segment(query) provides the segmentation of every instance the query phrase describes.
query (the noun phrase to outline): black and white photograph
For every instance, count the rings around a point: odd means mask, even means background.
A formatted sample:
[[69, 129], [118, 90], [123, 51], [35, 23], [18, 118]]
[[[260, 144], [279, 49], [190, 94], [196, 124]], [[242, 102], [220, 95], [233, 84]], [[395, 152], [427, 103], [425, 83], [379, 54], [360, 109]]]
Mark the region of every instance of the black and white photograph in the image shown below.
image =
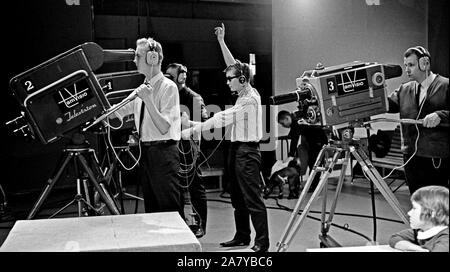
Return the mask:
[[44, 0], [32, 1], [18, 0], [5, 4], [3, 51], [5, 60], [2, 75], [0, 204], [0, 260], [19, 253], [70, 253], [75, 260], [80, 252], [105, 253], [101, 261], [110, 259], [108, 252], [149, 253], [155, 263], [171, 271], [277, 271], [282, 264], [293, 266], [311, 256], [319, 263], [339, 252], [347, 257], [363, 252], [401, 256], [412, 252], [426, 259], [430, 252], [449, 252], [449, 109], [449, 2], [445, 0]]

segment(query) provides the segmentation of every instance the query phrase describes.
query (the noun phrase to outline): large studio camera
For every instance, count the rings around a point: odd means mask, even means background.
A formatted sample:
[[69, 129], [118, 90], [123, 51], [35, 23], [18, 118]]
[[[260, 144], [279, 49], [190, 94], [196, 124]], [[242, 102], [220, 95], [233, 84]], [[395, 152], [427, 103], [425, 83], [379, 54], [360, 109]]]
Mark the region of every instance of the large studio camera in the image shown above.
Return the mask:
[[374, 62], [368, 63], [366, 62], [357, 61], [349, 63], [324, 68], [321, 64], [318, 64], [315, 70], [305, 71], [302, 76], [296, 79], [297, 88], [295, 91], [271, 97], [269, 102], [273, 105], [278, 105], [293, 102], [298, 102], [298, 111], [294, 113], [299, 119], [303, 119], [313, 125], [332, 126], [341, 124], [370, 117], [370, 116], [387, 112], [388, 108], [385, 80], [387, 79], [401, 76], [402, 70], [399, 65], [384, 65]]
[[[105, 112], [110, 106], [110, 102], [105, 94], [108, 90], [113, 91], [113, 85], [116, 75], [110, 74], [98, 77], [92, 72], [100, 68], [104, 63], [132, 61], [135, 54], [134, 50], [104, 50], [97, 44], [89, 42], [73, 48], [55, 57], [16, 76], [10, 80], [10, 86], [22, 109], [22, 115], [7, 123], [8, 125], [15, 124], [21, 124], [15, 131], [23, 132], [24, 135], [30, 134], [35, 138], [39, 138], [42, 143], [46, 144], [55, 141], [67, 132], [79, 127]], [[131, 72], [132, 78], [137, 77], [136, 72]], [[101, 87], [100, 81], [104, 80], [105, 88]], [[126, 76], [128, 72], [118, 76], [121, 77]], [[27, 125], [22, 125], [24, 118]]]

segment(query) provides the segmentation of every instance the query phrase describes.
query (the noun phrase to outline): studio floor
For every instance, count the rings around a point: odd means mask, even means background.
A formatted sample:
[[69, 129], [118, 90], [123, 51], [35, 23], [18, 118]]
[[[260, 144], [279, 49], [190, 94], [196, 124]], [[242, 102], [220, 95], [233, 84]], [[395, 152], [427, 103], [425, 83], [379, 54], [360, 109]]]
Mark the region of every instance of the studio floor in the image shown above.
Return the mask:
[[[386, 245], [391, 234], [407, 227], [380, 193], [375, 191], [376, 232], [374, 232], [373, 214], [371, 202], [370, 185], [366, 179], [360, 178], [351, 179], [347, 178], [338, 199], [336, 211], [329, 234], [335, 240], [342, 246], [363, 246], [374, 242], [381, 245]], [[232, 239], [235, 231], [234, 224], [233, 211], [228, 194], [220, 192], [210, 192], [206, 195], [208, 199], [208, 217], [206, 235], [199, 239], [203, 252], [228, 251], [249, 251], [252, 244], [242, 247], [226, 248], [220, 247], [219, 243]], [[322, 206], [323, 195], [321, 194], [314, 202], [307, 218], [299, 228], [288, 245], [287, 252], [303, 252], [310, 248], [317, 248], [321, 245], [319, 240], [320, 228], [320, 213]], [[269, 251], [277, 251], [276, 243], [280, 240], [292, 212], [285, 208], [293, 209], [299, 199], [287, 199], [289, 188], [285, 187], [283, 199], [277, 199], [275, 194], [270, 198], [265, 200], [268, 212], [270, 246]], [[9, 204], [7, 213], [3, 214], [0, 223], [0, 246], [4, 241], [16, 220], [24, 220], [38, 196], [15, 197]], [[46, 218], [73, 198], [74, 189], [58, 189], [51, 194], [36, 218]], [[394, 194], [405, 211], [410, 210], [409, 193], [407, 187], [403, 185]], [[337, 181], [337, 177], [331, 177], [328, 182], [328, 203], [334, 197]], [[77, 217], [77, 211], [75, 203], [56, 217]], [[136, 200], [124, 200], [125, 214], [131, 214], [135, 212]], [[143, 202], [138, 201], [137, 213], [143, 213]], [[133, 194], [137, 188], [133, 185], [126, 188], [127, 192]], [[401, 184], [401, 179], [392, 184], [392, 189]], [[252, 229], [252, 240], [255, 234]], [[308, 193], [308, 197], [312, 194]]]

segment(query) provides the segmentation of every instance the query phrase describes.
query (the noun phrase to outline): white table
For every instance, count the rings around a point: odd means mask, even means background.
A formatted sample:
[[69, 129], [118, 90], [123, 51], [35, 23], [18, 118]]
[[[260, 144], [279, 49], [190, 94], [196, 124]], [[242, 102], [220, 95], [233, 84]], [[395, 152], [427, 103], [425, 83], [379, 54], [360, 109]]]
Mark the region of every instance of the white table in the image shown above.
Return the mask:
[[201, 251], [201, 245], [179, 214], [175, 212], [165, 212], [163, 213], [156, 213], [121, 215], [66, 218], [34, 220], [21, 220], [17, 221], [0, 249], [5, 252], [32, 251], [57, 252], [64, 251], [162, 251], [168, 252], [177, 251]]
[[373, 245], [369, 246], [362, 246], [344, 247], [340, 247], [318, 248], [314, 248], [306, 249], [307, 252], [400, 252], [402, 251], [393, 248], [388, 245]]

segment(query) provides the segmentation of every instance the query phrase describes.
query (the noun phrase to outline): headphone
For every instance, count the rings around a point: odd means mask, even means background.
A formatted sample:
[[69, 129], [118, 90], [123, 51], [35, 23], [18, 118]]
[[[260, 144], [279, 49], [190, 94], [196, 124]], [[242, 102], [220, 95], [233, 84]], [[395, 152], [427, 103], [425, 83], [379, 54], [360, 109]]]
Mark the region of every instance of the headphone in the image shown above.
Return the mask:
[[155, 41], [150, 42], [149, 40], [148, 42], [150, 50], [147, 52], [146, 59], [147, 64], [154, 66], [158, 64], [159, 62], [159, 55], [157, 51], [156, 52], [157, 48], [156, 43]]
[[247, 80], [247, 77], [244, 75], [250, 75], [250, 70], [249, 65], [245, 63], [241, 63], [240, 61], [236, 60], [236, 67], [240, 74], [238, 79], [240, 84], [244, 84]]
[[181, 84], [180, 79], [179, 79], [181, 74], [183, 73], [187, 73], [187, 68], [183, 65], [180, 64], [177, 69], [177, 83], [180, 84]]
[[425, 71], [426, 67], [426, 62], [430, 63], [430, 54], [428, 51], [428, 50], [421, 46], [414, 46], [416, 47], [412, 47], [408, 50], [411, 50], [415, 52], [417, 56], [418, 60], [419, 68], [421, 71]]
[[166, 77], [179, 84], [181, 84], [180, 79], [180, 74], [183, 73], [187, 73], [187, 69], [186, 66], [183, 65], [178, 63], [172, 63], [167, 66], [166, 71], [170, 69], [175, 69], [176, 67], [176, 76], [175, 78], [172, 74], [166, 73]]

